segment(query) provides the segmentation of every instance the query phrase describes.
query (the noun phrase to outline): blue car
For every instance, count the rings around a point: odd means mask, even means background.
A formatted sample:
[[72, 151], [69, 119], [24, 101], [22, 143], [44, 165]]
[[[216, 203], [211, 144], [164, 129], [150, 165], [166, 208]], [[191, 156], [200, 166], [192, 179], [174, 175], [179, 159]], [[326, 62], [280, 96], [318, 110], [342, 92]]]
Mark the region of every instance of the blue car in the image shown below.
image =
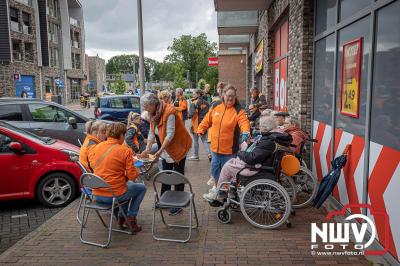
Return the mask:
[[140, 108], [140, 97], [135, 95], [116, 95], [114, 96], [109, 96], [97, 97], [96, 99], [94, 113], [95, 118], [104, 120], [124, 122], [126, 123], [128, 115], [131, 111], [141, 113]]

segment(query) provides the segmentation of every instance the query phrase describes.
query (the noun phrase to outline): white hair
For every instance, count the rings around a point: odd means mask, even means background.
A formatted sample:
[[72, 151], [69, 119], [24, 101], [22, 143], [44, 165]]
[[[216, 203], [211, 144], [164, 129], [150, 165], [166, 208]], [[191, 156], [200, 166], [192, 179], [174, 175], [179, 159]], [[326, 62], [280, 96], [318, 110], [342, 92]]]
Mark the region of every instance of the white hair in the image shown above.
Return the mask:
[[183, 89], [181, 88], [177, 88], [176, 90], [176, 94], [183, 94]]
[[259, 123], [260, 131], [264, 132], [268, 132], [276, 128], [277, 127], [277, 123], [273, 116], [261, 116], [260, 119]]
[[150, 105], [156, 106], [160, 101], [156, 94], [150, 93], [145, 93], [141, 98], [140, 100], [141, 106], [145, 107], [146, 106], [152, 106]]
[[261, 116], [271, 116], [273, 114], [273, 110], [270, 109], [266, 109], [262, 111]]

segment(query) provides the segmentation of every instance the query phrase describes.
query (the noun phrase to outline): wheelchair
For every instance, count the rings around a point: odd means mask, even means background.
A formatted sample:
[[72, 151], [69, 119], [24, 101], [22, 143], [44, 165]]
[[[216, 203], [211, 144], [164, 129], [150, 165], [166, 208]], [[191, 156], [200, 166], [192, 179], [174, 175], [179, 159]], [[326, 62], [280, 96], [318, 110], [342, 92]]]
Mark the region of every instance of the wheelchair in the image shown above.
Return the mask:
[[[263, 229], [274, 229], [279, 227], [285, 223], [287, 227], [292, 227], [288, 217], [293, 214], [292, 203], [295, 199], [296, 193], [295, 185], [289, 174], [282, 175], [282, 161], [285, 156], [294, 153], [287, 147], [276, 144], [272, 166], [254, 165], [247, 165], [236, 174], [235, 181], [222, 183], [218, 189], [218, 193], [222, 192], [227, 194], [226, 199], [222, 202], [216, 199], [208, 203], [213, 207], [220, 207], [217, 211], [217, 218], [219, 222], [226, 224], [231, 221], [231, 210], [240, 211], [246, 220], [254, 226]], [[240, 174], [245, 169], [259, 172], [252, 176], [244, 176]], [[295, 167], [300, 168], [300, 164], [297, 160], [298, 165]]]

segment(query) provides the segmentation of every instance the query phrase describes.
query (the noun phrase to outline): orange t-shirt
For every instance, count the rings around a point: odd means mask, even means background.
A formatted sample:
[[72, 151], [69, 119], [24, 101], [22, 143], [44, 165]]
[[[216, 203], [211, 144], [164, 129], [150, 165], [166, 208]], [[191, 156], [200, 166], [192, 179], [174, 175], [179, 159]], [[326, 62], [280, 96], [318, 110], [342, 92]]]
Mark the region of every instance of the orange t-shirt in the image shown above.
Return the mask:
[[[109, 184], [116, 197], [123, 195], [127, 191], [126, 182], [129, 180], [135, 180], [138, 176], [138, 172], [134, 165], [133, 154], [131, 149], [124, 145], [120, 144], [119, 139], [109, 138], [106, 141], [102, 142], [90, 151], [89, 160], [95, 174], [99, 176]], [[112, 197], [112, 193], [107, 189], [93, 189], [93, 195], [98, 196], [103, 196]], [[103, 156], [112, 146], [114, 146], [110, 152], [104, 157], [100, 163], [96, 165], [96, 162], [102, 158]]]
[[100, 141], [98, 138], [88, 133], [84, 141], [80, 150], [79, 159], [80, 163], [85, 167], [88, 172], [92, 172], [91, 168], [91, 164], [89, 168], [89, 165], [88, 158], [90, 150], [94, 148]]

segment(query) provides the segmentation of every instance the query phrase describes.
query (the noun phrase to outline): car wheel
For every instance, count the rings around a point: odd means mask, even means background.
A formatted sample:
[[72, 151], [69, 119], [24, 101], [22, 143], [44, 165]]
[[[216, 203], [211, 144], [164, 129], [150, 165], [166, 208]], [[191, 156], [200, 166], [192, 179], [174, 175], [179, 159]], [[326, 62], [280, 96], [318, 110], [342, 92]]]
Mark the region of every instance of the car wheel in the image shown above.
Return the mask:
[[37, 196], [39, 201], [44, 205], [50, 207], [62, 207], [68, 204], [74, 199], [77, 192], [77, 186], [73, 179], [68, 175], [64, 173], [52, 173], [43, 178], [40, 182], [37, 188]]

